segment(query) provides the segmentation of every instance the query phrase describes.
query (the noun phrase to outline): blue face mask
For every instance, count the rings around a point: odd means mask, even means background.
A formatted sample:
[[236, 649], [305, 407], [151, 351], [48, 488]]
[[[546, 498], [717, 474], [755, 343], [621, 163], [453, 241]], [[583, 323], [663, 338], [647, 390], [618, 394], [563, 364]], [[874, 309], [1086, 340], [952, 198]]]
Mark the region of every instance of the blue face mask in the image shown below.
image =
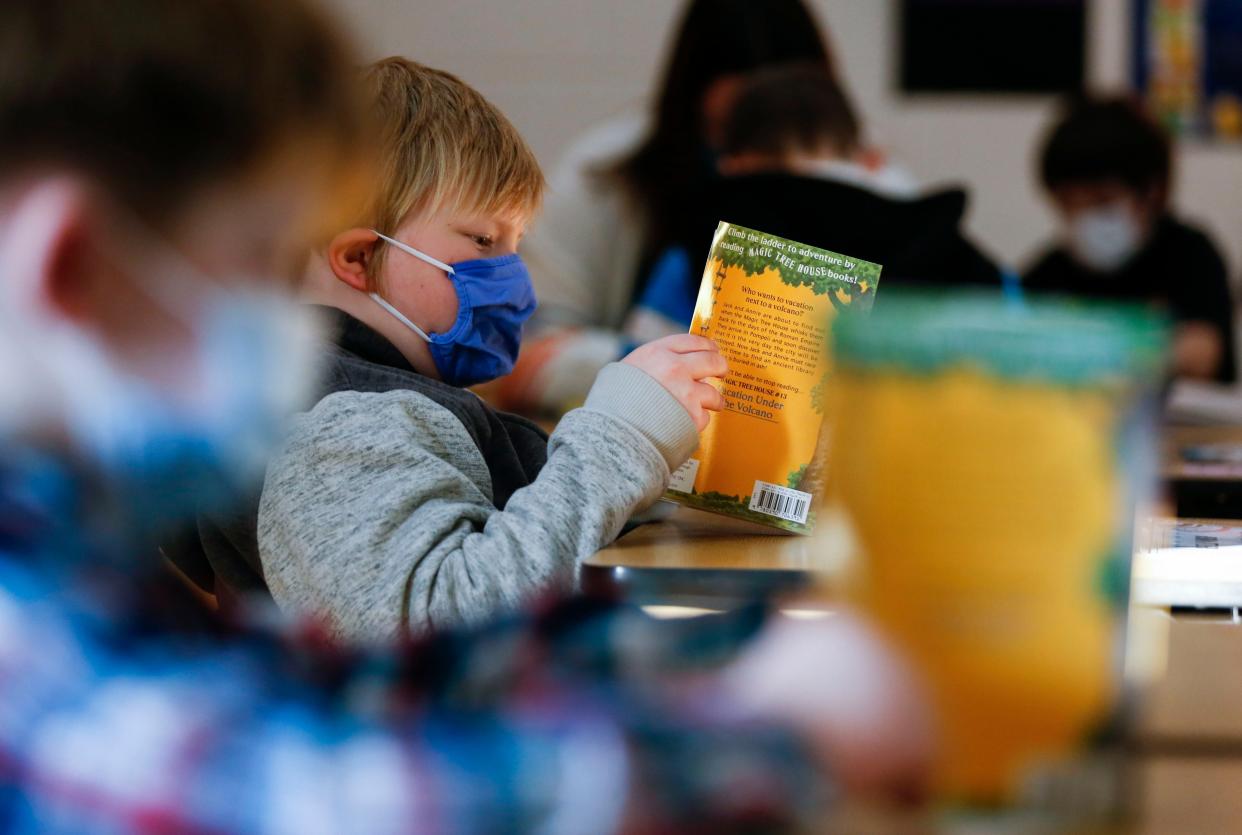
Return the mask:
[[450, 385], [466, 387], [498, 378], [512, 372], [520, 347], [522, 326], [534, 312], [537, 303], [527, 267], [517, 254], [494, 258], [470, 260], [449, 265], [399, 241], [375, 231], [380, 238], [399, 249], [444, 271], [453, 283], [458, 301], [458, 314], [454, 325], [444, 333], [427, 333], [377, 293], [369, 294], [373, 300], [429, 344], [431, 355], [441, 379]]

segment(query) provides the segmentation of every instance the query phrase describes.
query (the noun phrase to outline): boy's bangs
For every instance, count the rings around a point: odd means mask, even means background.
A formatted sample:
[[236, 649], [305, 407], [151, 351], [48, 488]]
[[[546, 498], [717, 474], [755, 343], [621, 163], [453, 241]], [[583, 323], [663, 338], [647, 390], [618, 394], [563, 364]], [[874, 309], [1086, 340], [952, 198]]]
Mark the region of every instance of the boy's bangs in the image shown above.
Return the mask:
[[541, 204], [544, 187], [543, 175], [532, 158], [516, 154], [508, 160], [478, 158], [461, 160], [450, 175], [444, 177], [428, 196], [425, 205], [414, 209], [430, 214], [446, 212], [474, 216], [499, 216], [529, 219], [537, 213]]

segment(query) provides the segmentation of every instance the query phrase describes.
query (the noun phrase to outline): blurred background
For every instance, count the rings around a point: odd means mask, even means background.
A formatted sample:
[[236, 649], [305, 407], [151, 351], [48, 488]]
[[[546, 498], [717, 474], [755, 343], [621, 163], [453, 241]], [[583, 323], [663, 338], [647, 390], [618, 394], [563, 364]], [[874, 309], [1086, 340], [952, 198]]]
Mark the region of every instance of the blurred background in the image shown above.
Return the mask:
[[[836, 56], [836, 65], [864, 118], [869, 138], [924, 185], [963, 184], [972, 196], [966, 228], [983, 247], [1010, 267], [1021, 270], [1055, 231], [1055, 219], [1036, 182], [1035, 149], [1055, 117], [1058, 95], [1046, 93], [948, 92], [902, 90], [902, 15], [932, 5], [926, 12], [945, 23], [941, 30], [919, 27], [920, 38], [943, 41], [945, 56], [957, 54], [951, 39], [978, 35], [962, 30], [962, 6], [993, 14], [997, 8], [1043, 6], [1054, 22], [1046, 32], [1026, 24], [1001, 28], [1001, 37], [974, 42], [1042, 58], [1051, 77], [1073, 71], [1080, 59], [1087, 89], [1109, 92], [1132, 90], [1153, 52], [1142, 34], [1153, 12], [1146, 0], [888, 0], [809, 0]], [[615, 116], [643, 112], [656, 86], [682, 3], [662, 0], [509, 0], [501, 5], [489, 0], [328, 0], [351, 25], [370, 57], [399, 53], [456, 73], [492, 100], [515, 122], [551, 175], [568, 146], [584, 132]], [[1177, 152], [1173, 209], [1209, 232], [1229, 261], [1229, 275], [1237, 282], [1242, 249], [1242, 142], [1193, 130], [1182, 134]], [[1209, 0], [1152, 0], [1158, 13], [1220, 14]], [[1071, 48], [1078, 35], [1071, 22], [1082, 7], [1081, 57]], [[1184, 40], [1194, 47], [1197, 34], [1192, 32]]]

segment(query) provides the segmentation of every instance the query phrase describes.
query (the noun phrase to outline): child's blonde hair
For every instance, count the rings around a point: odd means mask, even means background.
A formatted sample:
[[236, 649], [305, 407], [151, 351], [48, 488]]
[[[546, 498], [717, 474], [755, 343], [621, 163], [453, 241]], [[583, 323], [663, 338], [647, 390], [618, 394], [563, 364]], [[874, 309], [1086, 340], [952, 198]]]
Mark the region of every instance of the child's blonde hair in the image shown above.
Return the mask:
[[[368, 222], [384, 234], [392, 234], [408, 216], [444, 211], [512, 215], [526, 220], [538, 210], [545, 180], [534, 154], [507, 118], [478, 92], [453, 75], [397, 56], [378, 61], [365, 73], [379, 134], [378, 184], [368, 211]], [[377, 247], [371, 270], [374, 278], [383, 257], [384, 247]]]

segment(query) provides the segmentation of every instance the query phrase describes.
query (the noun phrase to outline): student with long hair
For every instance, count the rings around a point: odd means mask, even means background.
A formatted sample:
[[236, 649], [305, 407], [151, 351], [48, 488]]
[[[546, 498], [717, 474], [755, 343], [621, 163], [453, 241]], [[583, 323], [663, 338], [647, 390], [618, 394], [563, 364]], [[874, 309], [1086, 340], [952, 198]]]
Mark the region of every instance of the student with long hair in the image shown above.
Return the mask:
[[[528, 340], [516, 372], [499, 391], [500, 398], [512, 408], [559, 413], [581, 401], [599, 369], [623, 355], [632, 345], [620, 331], [628, 312], [642, 292], [653, 261], [670, 243], [685, 238], [683, 225], [704, 186], [717, 176], [716, 159], [724, 123], [743, 78], [761, 68], [791, 63], [818, 65], [832, 73], [835, 63], [826, 39], [804, 0], [690, 0], [681, 19], [649, 119], [622, 119], [603, 124], [574, 144], [551, 181], [544, 214], [523, 245], [541, 307], [533, 324], [539, 338]], [[868, 164], [879, 167], [874, 155], [866, 154]]]
[[994, 262], [961, 231], [968, 200], [964, 190], [952, 187], [916, 196], [892, 171], [872, 171], [859, 160], [863, 127], [854, 105], [837, 79], [815, 65], [785, 65], [756, 72], [744, 81], [721, 131], [719, 177], [704, 186], [696, 205], [686, 207], [678, 225], [682, 239], [672, 242], [655, 262], [622, 330], [635, 342], [646, 342], [689, 329], [702, 277], [701, 254], [709, 248], [721, 220], [884, 265], [882, 286], [1002, 288], [1001, 272]]

